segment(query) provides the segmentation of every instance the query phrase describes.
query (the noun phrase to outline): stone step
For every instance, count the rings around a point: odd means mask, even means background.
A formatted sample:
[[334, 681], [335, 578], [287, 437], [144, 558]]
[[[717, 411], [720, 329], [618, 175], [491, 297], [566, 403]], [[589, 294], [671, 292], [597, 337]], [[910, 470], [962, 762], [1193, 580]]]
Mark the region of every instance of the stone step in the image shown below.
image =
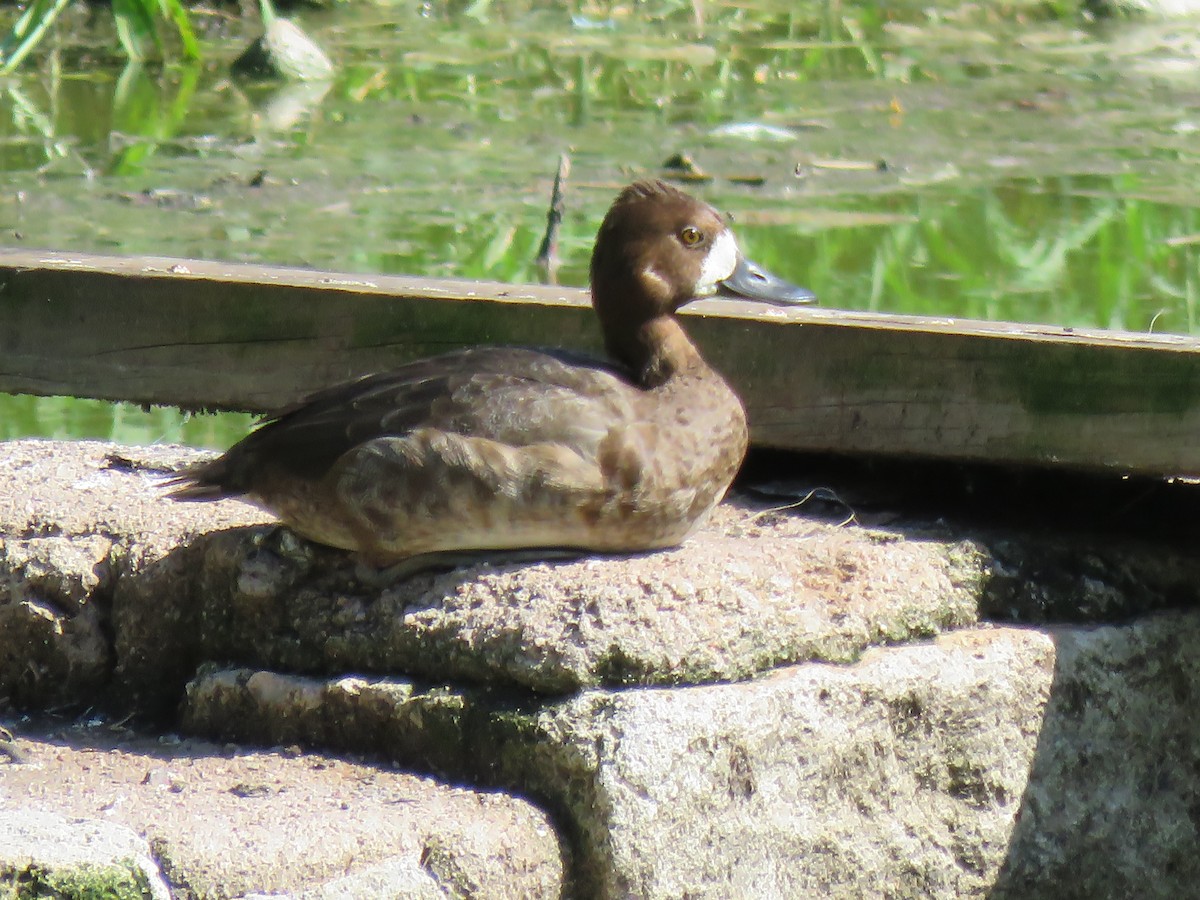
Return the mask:
[[563, 889], [562, 851], [554, 825], [534, 805], [508, 795], [457, 788], [380, 765], [295, 750], [269, 751], [217, 745], [190, 738], [151, 739], [100, 723], [92, 727], [29, 727], [18, 740], [23, 762], [0, 766], [0, 894], [5, 884], [45, 885], [68, 897], [199, 897], [216, 900], [258, 893], [276, 896], [373, 900], [386, 896], [437, 900], [465, 896], [484, 898], [558, 897]]

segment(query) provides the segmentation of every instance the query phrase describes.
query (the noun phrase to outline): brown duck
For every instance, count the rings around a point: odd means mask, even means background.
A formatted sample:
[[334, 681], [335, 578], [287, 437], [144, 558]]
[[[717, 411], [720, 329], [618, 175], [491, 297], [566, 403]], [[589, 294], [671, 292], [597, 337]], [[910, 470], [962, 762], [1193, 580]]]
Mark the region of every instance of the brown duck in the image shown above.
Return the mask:
[[378, 566], [474, 551], [538, 549], [632, 552], [678, 545], [724, 495], [746, 452], [747, 428], [743, 404], [719, 374], [706, 364], [674, 315], [682, 305], [720, 290], [774, 303], [808, 303], [811, 293], [774, 278], [743, 259], [723, 218], [712, 207], [660, 182], [638, 182], [621, 191], [600, 226], [591, 261], [592, 297], [610, 359], [603, 361], [550, 348], [482, 347], [453, 352], [323, 390], [275, 414], [223, 455], [180, 473], [172, 496], [188, 501], [242, 496], [272, 512], [294, 531], [316, 542], [355, 551]]

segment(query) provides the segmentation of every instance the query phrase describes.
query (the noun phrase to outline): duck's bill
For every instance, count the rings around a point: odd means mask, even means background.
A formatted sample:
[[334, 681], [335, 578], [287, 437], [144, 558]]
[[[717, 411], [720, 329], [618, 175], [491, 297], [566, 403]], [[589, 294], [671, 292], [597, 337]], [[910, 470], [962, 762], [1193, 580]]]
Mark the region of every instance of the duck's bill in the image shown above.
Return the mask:
[[782, 306], [813, 303], [817, 297], [810, 290], [793, 284], [770, 273], [755, 263], [740, 256], [737, 265], [733, 273], [718, 285], [718, 291], [721, 295], [742, 297], [770, 304]]

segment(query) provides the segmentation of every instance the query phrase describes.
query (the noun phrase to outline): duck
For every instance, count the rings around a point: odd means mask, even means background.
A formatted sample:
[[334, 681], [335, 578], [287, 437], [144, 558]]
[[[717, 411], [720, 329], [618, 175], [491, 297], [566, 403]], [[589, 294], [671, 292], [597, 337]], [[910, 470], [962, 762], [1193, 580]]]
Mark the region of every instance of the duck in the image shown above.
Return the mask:
[[600, 325], [607, 359], [561, 349], [491, 345], [462, 349], [329, 387], [268, 416], [248, 435], [217, 458], [184, 469], [169, 483], [176, 501], [209, 501], [237, 497], [272, 512], [287, 528], [312, 542], [354, 552], [373, 566], [422, 568], [437, 559], [498, 551], [628, 554], [677, 547], [725, 495], [747, 451], [748, 431], [744, 406], [734, 390], [703, 358], [676, 315], [688, 302], [720, 293], [777, 305], [809, 303], [813, 293], [774, 276], [744, 257], [725, 217], [712, 206], [662, 181], [638, 181], [623, 189], [611, 204], [597, 234], [590, 265], [592, 305]]

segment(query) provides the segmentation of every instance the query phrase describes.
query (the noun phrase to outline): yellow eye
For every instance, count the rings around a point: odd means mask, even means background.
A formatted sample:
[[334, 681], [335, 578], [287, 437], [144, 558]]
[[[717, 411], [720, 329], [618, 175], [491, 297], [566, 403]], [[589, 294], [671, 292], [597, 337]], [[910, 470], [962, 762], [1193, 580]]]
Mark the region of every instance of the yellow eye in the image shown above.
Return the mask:
[[685, 226], [680, 233], [680, 240], [687, 246], [697, 246], [703, 239], [701, 232], [696, 228], [692, 226]]

